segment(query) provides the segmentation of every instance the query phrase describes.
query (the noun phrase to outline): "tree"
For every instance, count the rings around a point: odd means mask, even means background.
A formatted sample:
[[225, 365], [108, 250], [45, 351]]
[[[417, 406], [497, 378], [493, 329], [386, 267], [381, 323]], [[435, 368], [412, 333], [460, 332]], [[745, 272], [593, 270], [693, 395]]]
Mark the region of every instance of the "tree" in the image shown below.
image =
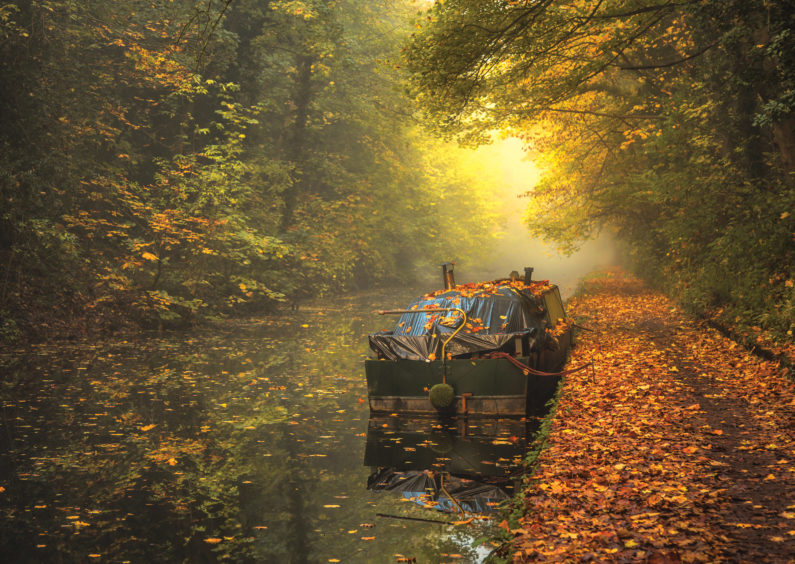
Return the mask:
[[532, 233], [554, 240], [567, 250], [605, 226], [616, 230], [640, 271], [667, 286], [697, 311], [725, 309], [749, 325], [761, 324], [784, 333], [792, 328], [793, 313], [791, 229], [793, 200], [791, 131], [793, 122], [791, 48], [783, 46], [793, 29], [792, 2], [673, 2], [615, 1], [467, 2], [454, 0], [435, 4], [407, 47], [407, 65], [412, 73], [414, 92], [439, 130], [464, 141], [481, 142], [488, 131], [501, 127], [523, 137], [545, 167], [545, 178], [529, 195], [528, 224]]
[[[5, 5], [0, 13], [1, 157], [0, 196], [4, 202], [0, 239], [0, 259], [6, 267], [0, 288], [5, 338], [24, 330], [41, 338], [129, 324], [152, 326], [193, 323], [210, 316], [271, 310], [283, 301], [411, 277], [416, 256], [430, 263], [483, 248], [498, 220], [481, 184], [456, 170], [459, 151], [433, 142], [415, 129], [413, 105], [401, 89], [401, 70], [393, 63], [409, 29], [410, 3], [376, 2], [363, 7], [358, 2], [183, 0], [155, 4], [134, 0], [120, 3], [41, 1]], [[435, 206], [418, 203], [446, 200], [445, 211], [468, 208], [440, 231]], [[483, 212], [471, 213], [473, 203], [483, 204]]]

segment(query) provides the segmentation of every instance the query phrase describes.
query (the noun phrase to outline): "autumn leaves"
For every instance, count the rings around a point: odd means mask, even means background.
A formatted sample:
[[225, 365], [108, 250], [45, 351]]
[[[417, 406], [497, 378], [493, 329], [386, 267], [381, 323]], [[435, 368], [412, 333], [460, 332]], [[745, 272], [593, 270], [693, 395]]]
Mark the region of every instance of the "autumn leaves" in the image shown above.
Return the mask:
[[537, 471], [527, 486], [523, 518], [505, 527], [514, 538], [514, 560], [606, 560], [676, 562], [704, 562], [758, 558], [768, 561], [785, 561], [795, 555], [795, 503], [791, 493], [795, 486], [795, 444], [791, 424], [793, 414], [792, 387], [772, 363], [763, 362], [711, 330], [695, 326], [665, 298], [642, 287], [639, 282], [615, 272], [608, 278], [592, 282], [587, 293], [569, 305], [575, 316], [588, 316], [593, 332], [582, 333], [571, 363], [594, 359], [599, 383], [595, 386], [584, 373], [568, 376], [553, 420], [549, 448], [540, 455]]

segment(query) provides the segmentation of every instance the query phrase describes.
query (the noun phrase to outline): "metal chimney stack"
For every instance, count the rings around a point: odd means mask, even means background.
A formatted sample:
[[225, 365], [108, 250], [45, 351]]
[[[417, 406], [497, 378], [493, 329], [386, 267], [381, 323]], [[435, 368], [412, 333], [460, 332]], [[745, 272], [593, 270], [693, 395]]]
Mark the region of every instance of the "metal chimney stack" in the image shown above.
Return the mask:
[[442, 269], [443, 281], [445, 290], [451, 290], [455, 288], [454, 273], [454, 262], [446, 262], [441, 265]]
[[532, 282], [532, 276], [534, 269], [533, 267], [525, 267], [524, 270], [525, 274], [524, 279], [524, 283], [528, 285]]

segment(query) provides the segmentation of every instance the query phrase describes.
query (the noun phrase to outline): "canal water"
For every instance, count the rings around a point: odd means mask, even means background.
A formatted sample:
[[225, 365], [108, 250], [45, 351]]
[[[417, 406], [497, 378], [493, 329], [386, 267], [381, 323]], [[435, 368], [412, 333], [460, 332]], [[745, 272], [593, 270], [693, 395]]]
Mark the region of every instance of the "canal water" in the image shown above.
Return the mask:
[[473, 540], [493, 533], [494, 521], [487, 519], [510, 494], [534, 426], [522, 421], [440, 421], [384, 416], [370, 419], [362, 362], [367, 353], [367, 334], [390, 324], [373, 313], [376, 308], [405, 306], [413, 293], [373, 293], [332, 300], [295, 313], [226, 324], [210, 330], [91, 345], [43, 346], [0, 357], [0, 520], [0, 553], [6, 562], [397, 562], [478, 562], [491, 550], [490, 544], [473, 549]]

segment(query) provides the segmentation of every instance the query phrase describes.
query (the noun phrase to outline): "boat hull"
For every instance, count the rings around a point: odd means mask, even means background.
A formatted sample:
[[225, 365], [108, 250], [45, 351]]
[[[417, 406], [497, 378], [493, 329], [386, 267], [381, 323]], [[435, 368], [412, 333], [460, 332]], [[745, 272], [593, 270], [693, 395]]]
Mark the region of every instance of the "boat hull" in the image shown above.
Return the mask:
[[[394, 361], [367, 360], [365, 364], [370, 408], [373, 413], [403, 413], [429, 415], [467, 415], [497, 417], [519, 417], [541, 412], [556, 390], [559, 380], [558, 376], [537, 376], [525, 373], [507, 359], [450, 359], [443, 365], [441, 361], [401, 360]], [[431, 403], [428, 395], [431, 387], [444, 381], [452, 386], [455, 393], [454, 404], [443, 410], [436, 409]], [[538, 365], [532, 357], [519, 357], [517, 361], [530, 366]]]

